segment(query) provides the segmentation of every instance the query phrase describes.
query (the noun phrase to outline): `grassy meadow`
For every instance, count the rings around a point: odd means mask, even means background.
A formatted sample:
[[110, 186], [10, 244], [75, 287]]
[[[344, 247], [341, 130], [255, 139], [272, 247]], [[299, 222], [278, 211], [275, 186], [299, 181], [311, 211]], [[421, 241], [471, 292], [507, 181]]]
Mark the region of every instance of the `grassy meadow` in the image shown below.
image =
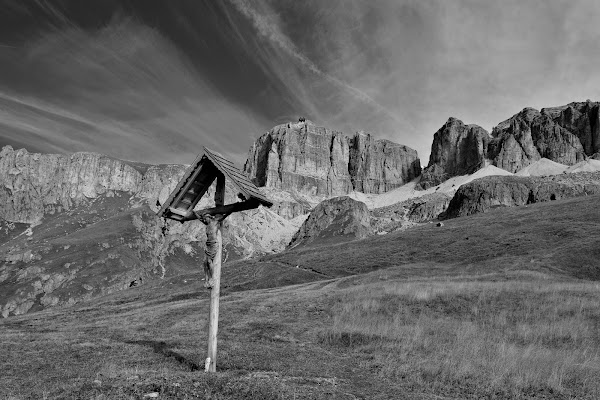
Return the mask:
[[[202, 290], [201, 271], [167, 279], [155, 286], [139, 286], [70, 307], [56, 308], [0, 320], [0, 399], [140, 399], [153, 392], [161, 399], [600, 399], [600, 281], [596, 280], [600, 266], [596, 255], [600, 229], [599, 197], [591, 197], [492, 212], [446, 222], [443, 228], [426, 225], [408, 231], [325, 248], [300, 249], [255, 260], [225, 264], [216, 375], [203, 373], [208, 310], [207, 292]], [[298, 279], [281, 279], [280, 274]]]
[[459, 391], [466, 397], [471, 394], [492, 397], [514, 398], [531, 397], [552, 398], [600, 398], [600, 283], [555, 283], [547, 281], [547, 277], [523, 274], [518, 280], [500, 281], [477, 280], [473, 281], [458, 280], [384, 283], [346, 290], [333, 308], [333, 323], [321, 336], [322, 342], [335, 346], [355, 349], [358, 353], [373, 356], [364, 366], [376, 370], [382, 379], [435, 388], [436, 392], [456, 396]]

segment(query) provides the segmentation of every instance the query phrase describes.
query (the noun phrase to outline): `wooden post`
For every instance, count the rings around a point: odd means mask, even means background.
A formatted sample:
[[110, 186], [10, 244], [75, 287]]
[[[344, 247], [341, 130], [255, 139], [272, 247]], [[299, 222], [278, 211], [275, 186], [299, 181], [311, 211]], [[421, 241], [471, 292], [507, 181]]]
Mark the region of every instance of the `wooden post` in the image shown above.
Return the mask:
[[[162, 205], [157, 213], [161, 218], [169, 218], [182, 223], [197, 219], [205, 225], [206, 233], [205, 260], [204, 264], [205, 278], [204, 286], [211, 290], [208, 329], [208, 353], [205, 362], [205, 371], [210, 372], [216, 372], [216, 362], [222, 254], [222, 221], [232, 213], [256, 208], [261, 205], [270, 207], [274, 204], [261, 194], [260, 190], [248, 179], [242, 171], [233, 166], [233, 163], [218, 154], [204, 148], [205, 154], [196, 158], [193, 164], [189, 167], [167, 199]], [[215, 206], [194, 211], [198, 203], [216, 179], [216, 188], [214, 198]], [[238, 197], [243, 201], [224, 205], [226, 177], [239, 191]]]
[[[217, 340], [218, 330], [220, 285], [222, 254], [222, 232], [221, 234], [222, 221], [218, 222], [216, 238], [217, 242], [217, 251], [213, 263], [212, 277], [213, 281], [211, 290], [208, 333], [208, 349], [207, 358], [205, 362], [205, 371], [210, 372], [216, 372]], [[214, 198], [216, 207], [224, 206], [225, 188], [225, 177], [222, 173], [218, 173], [217, 178], [216, 190]]]

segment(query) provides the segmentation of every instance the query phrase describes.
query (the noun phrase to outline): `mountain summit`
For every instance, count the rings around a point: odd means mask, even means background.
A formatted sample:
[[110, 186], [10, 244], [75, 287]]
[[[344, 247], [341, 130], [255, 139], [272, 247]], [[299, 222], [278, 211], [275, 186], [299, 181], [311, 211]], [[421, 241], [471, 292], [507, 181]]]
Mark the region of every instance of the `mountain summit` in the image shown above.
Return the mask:
[[250, 149], [244, 169], [256, 185], [320, 196], [329, 196], [342, 195], [355, 191], [366, 193], [382, 193], [403, 185], [418, 176], [421, 171], [420, 161], [416, 151], [408, 147], [385, 140], [376, 140], [369, 134], [358, 132], [352, 137], [347, 137], [344, 133], [316, 126], [309, 121], [300, 121], [296, 123], [288, 123], [277, 126], [257, 139]]
[[420, 185], [424, 190], [454, 176], [471, 173], [487, 164], [491, 164], [514, 173], [543, 158], [569, 166], [576, 164], [590, 158], [598, 158], [600, 151], [600, 103], [589, 101], [583, 102], [573, 102], [563, 106], [546, 108], [539, 110], [528, 107], [494, 127], [491, 134], [476, 125], [467, 125], [452, 117], [434, 136], [429, 164], [423, 172]]

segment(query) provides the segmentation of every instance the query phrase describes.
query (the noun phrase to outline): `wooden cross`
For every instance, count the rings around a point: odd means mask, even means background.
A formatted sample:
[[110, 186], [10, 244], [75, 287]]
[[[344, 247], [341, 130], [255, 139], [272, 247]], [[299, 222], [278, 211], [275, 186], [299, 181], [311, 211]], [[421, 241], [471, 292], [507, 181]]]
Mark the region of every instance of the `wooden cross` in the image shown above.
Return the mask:
[[[207, 233], [205, 269], [205, 287], [211, 289], [208, 337], [208, 352], [205, 364], [205, 372], [216, 372], [217, 335], [218, 331], [220, 284], [222, 253], [222, 237], [221, 232], [222, 222], [230, 213], [256, 208], [260, 205], [268, 207], [272, 206], [272, 202], [262, 195], [256, 186], [238, 169], [232, 163], [218, 154], [204, 147], [204, 154], [198, 156], [192, 165], [188, 168], [176, 187], [157, 213], [160, 217], [173, 219], [182, 222], [198, 219], [205, 224]], [[216, 178], [216, 189], [214, 197], [215, 207], [195, 211], [193, 210]], [[239, 191], [238, 198], [243, 201], [225, 205], [225, 181], [227, 177]]]

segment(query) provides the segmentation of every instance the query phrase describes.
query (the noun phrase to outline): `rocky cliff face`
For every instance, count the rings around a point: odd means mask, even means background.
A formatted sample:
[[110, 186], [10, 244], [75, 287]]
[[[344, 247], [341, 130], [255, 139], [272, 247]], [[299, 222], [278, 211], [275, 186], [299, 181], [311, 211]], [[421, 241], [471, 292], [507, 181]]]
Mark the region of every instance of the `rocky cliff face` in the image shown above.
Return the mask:
[[[516, 172], [543, 157], [565, 165], [572, 165], [585, 159], [587, 154], [577, 134], [586, 135], [583, 131], [579, 131], [579, 125], [584, 125], [581, 117], [576, 121], [566, 121], [563, 113], [551, 113], [545, 110], [541, 112], [531, 108], [526, 108], [519, 113], [495, 127], [492, 132], [494, 138], [490, 144], [489, 155], [495, 165], [511, 172]], [[568, 127], [562, 126], [560, 122], [569, 122]], [[568, 111], [574, 109], [567, 106]], [[552, 114], [557, 114], [553, 120]]]
[[[42, 219], [45, 214], [66, 211], [77, 205], [85, 204], [102, 195], [113, 196], [115, 192], [123, 192], [130, 196], [133, 202], [138, 201], [153, 207], [157, 200], [162, 203], [166, 200], [187, 168], [185, 165], [145, 165], [126, 162], [95, 153], [76, 153], [72, 155], [43, 154], [31, 153], [24, 149], [15, 150], [10, 146], [5, 146], [0, 152], [0, 218], [13, 222], [34, 223]], [[316, 202], [310, 203], [301, 196], [290, 197], [277, 193], [273, 210], [284, 217], [289, 219], [309, 212]], [[235, 201], [234, 195], [228, 200]]]
[[421, 169], [417, 153], [413, 149], [384, 140], [375, 140], [368, 134], [358, 133], [352, 138], [346, 137], [343, 133], [316, 126], [309, 121], [292, 124], [279, 125], [255, 141], [250, 150], [244, 169], [256, 185], [294, 191], [315, 196], [332, 196], [346, 194], [354, 190], [369, 193], [382, 193], [402, 185], [418, 176]]
[[502, 176], [492, 176], [475, 180], [460, 187], [452, 199], [443, 218], [452, 218], [469, 215], [480, 212], [484, 212], [494, 207], [505, 207], [520, 206], [533, 203], [550, 201], [595, 194], [600, 194], [600, 172], [583, 172], [583, 173], [538, 177]]
[[[187, 168], [180, 165], [151, 166], [129, 163], [92, 153], [76, 153], [71, 156], [34, 154], [6, 146], [0, 153], [0, 314], [6, 317], [51, 306], [70, 304], [116, 290], [126, 289], [131, 283], [150, 280], [201, 265], [205, 238], [204, 225], [197, 220], [183, 224], [158, 219], [156, 201], [164, 202]], [[268, 209], [262, 208], [233, 214], [225, 221], [223, 237], [225, 259], [233, 259], [283, 250], [304, 220], [287, 220]], [[197, 207], [213, 205], [214, 185]], [[227, 201], [233, 201], [237, 190], [227, 187]]]
[[491, 137], [487, 131], [476, 125], [466, 125], [460, 120], [453, 118], [449, 118], [445, 125], [435, 133], [429, 163], [422, 175], [419, 184], [420, 188], [425, 189], [435, 186], [453, 176], [469, 174], [484, 166]]
[[436, 185], [453, 176], [471, 173], [485, 164], [489, 163], [513, 173], [543, 158], [567, 165], [572, 165], [582, 161], [589, 157], [596, 157], [600, 150], [600, 103], [587, 101], [571, 103], [560, 107], [545, 108], [540, 111], [530, 108], [526, 108], [493, 128], [491, 136], [483, 129], [475, 125], [464, 125], [461, 121], [451, 118], [434, 136], [431, 155], [428, 166], [423, 172], [419, 186], [424, 189]]
[[349, 142], [350, 148], [350, 158], [348, 168], [351, 178], [353, 190], [365, 193], [383, 193], [403, 185], [421, 174], [420, 162], [416, 151], [405, 146], [397, 144], [387, 140], [375, 140], [369, 135], [359, 131]]
[[600, 152], [600, 102], [593, 102], [589, 100], [585, 102], [574, 102], [564, 106], [542, 109], [541, 113], [552, 119], [555, 123], [577, 136], [581, 144], [586, 155], [590, 156], [596, 153]]
[[11, 146], [5, 146], [0, 152], [0, 218], [13, 222], [32, 223], [41, 219], [45, 213], [63, 210], [112, 191], [121, 191], [131, 193], [138, 192], [142, 180], [142, 174], [132, 167], [123, 162], [99, 154], [89, 153], [77, 153], [70, 156], [47, 154], [32, 154], [23, 149], [15, 151]]
[[295, 247], [301, 245], [314, 244], [318, 245], [329, 244], [346, 240], [352, 240], [366, 237], [373, 233], [370, 221], [370, 213], [366, 205], [347, 196], [337, 197], [322, 202], [316, 207], [312, 211], [293, 238], [291, 243], [291, 247]]

